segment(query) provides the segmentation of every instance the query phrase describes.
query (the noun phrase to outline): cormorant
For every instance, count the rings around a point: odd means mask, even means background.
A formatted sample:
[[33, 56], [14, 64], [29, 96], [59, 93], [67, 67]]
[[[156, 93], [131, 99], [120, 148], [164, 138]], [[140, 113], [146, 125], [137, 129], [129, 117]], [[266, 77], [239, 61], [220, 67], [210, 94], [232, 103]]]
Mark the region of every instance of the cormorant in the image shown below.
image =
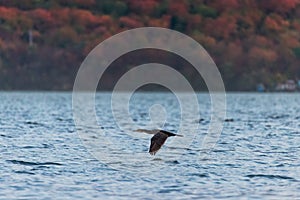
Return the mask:
[[150, 134], [154, 134], [154, 135], [151, 139], [151, 143], [150, 145], [149, 152], [151, 155], [155, 155], [158, 150], [160, 149], [167, 139], [168, 137], [175, 136], [183, 137], [183, 135], [176, 134], [163, 130], [156, 129], [154, 130], [139, 129], [135, 131], [138, 132], [144, 132]]

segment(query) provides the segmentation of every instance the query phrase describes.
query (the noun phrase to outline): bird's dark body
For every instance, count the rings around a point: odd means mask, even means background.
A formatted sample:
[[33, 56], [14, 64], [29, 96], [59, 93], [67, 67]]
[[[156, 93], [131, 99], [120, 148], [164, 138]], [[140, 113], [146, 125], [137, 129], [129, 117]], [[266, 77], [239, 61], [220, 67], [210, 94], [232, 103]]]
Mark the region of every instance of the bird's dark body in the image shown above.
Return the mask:
[[160, 149], [167, 139], [167, 138], [172, 136], [176, 136], [176, 134], [168, 132], [163, 130], [159, 130], [151, 139], [151, 142], [149, 152], [151, 155], [155, 155], [158, 150]]
[[151, 139], [151, 143], [150, 145], [149, 152], [151, 155], [155, 155], [158, 150], [160, 149], [167, 139], [169, 137], [174, 136], [178, 136], [183, 137], [183, 135], [176, 134], [163, 130], [156, 129], [152, 130], [143, 129], [139, 129], [135, 131], [138, 132], [144, 132], [150, 134], [154, 134], [154, 135]]

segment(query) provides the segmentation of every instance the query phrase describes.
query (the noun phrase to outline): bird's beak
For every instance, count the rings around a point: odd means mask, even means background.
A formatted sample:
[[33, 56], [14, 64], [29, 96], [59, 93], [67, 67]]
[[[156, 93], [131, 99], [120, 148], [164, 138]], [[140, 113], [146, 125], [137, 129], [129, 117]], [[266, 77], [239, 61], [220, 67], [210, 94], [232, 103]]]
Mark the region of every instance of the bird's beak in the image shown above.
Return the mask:
[[175, 135], [179, 137], [185, 137], [183, 135], [177, 134]]

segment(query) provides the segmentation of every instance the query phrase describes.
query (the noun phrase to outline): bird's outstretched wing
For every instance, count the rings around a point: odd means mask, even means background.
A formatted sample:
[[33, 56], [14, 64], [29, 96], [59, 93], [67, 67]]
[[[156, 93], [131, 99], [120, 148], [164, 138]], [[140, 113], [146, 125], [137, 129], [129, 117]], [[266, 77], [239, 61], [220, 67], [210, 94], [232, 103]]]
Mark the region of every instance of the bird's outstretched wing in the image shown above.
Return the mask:
[[168, 137], [168, 135], [162, 132], [159, 132], [155, 134], [151, 139], [151, 143], [150, 147], [149, 152], [151, 155], [155, 155], [157, 151], [158, 151], [165, 142]]

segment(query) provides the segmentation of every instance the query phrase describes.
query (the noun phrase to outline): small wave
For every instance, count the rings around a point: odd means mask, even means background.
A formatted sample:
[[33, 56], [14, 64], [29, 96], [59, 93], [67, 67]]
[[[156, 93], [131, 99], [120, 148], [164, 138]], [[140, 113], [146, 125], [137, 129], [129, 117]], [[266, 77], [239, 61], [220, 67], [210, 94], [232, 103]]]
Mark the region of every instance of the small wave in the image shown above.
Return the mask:
[[228, 152], [235, 151], [235, 149], [215, 149], [213, 150], [212, 151], [212, 152], [219, 153], [226, 152], [224, 153]]
[[114, 161], [116, 162], [111, 162], [107, 164], [112, 165], [122, 164], [122, 162], [120, 161]]
[[159, 158], [155, 158], [151, 160], [154, 161], [162, 161], [166, 163], [173, 164], [180, 164], [180, 162], [176, 160], [166, 160]]
[[268, 118], [273, 119], [278, 119], [287, 118], [290, 116], [286, 114], [282, 114], [284, 115], [272, 115], [268, 116]]
[[55, 118], [57, 121], [64, 121], [64, 119], [59, 117]]
[[180, 164], [180, 162], [176, 160], [172, 160], [174, 161], [166, 161], [166, 163], [175, 164]]
[[52, 162], [30, 162], [26, 161], [14, 160], [5, 160], [8, 162], [15, 164], [30, 166], [42, 166], [51, 165], [55, 165], [59, 166], [63, 164]]
[[0, 134], [0, 137], [10, 138], [14, 138], [12, 136], [3, 134]]
[[187, 175], [190, 175], [188, 176], [199, 177], [209, 177], [209, 174], [203, 173], [204, 174], [198, 173], [191, 173]]
[[282, 179], [291, 180], [295, 180], [294, 178], [286, 176], [278, 175], [274, 175], [258, 174], [249, 174], [251, 175], [246, 175], [246, 177], [251, 178], [259, 177], [273, 179]]
[[31, 128], [38, 127], [43, 127], [48, 128], [50, 127], [46, 124], [34, 121], [26, 121], [23, 123], [27, 125]]
[[179, 187], [178, 189], [176, 188], [172, 189], [163, 189], [158, 191], [158, 193], [169, 193], [179, 191]]
[[203, 118], [201, 118], [193, 121], [196, 123], [204, 123], [205, 121], [205, 119]]
[[32, 146], [30, 145], [26, 146], [21, 147], [27, 149], [41, 148], [51, 148], [52, 146], [47, 144], [43, 144], [39, 146]]
[[20, 174], [24, 174], [35, 175], [35, 173], [27, 171], [13, 171], [16, 173]]
[[25, 124], [34, 125], [42, 125], [42, 124], [37, 122], [31, 121], [26, 121]]

